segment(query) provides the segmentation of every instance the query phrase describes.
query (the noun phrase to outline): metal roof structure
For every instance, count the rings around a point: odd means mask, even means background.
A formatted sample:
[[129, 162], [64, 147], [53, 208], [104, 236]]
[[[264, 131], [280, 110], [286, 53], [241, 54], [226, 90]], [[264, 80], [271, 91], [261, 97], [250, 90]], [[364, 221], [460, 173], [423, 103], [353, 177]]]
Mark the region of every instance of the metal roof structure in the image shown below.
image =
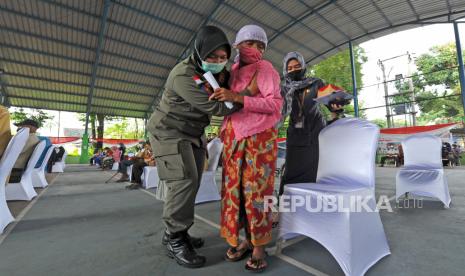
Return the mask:
[[246, 24], [258, 24], [266, 30], [269, 38], [269, 46], [265, 56], [280, 70], [282, 57], [289, 51], [297, 50], [306, 57], [309, 64], [315, 63], [348, 47], [348, 42], [359, 43], [391, 33], [425, 24], [451, 22], [465, 16], [465, 0], [264, 0], [241, 1], [237, 0], [180, 0], [162, 1], [140, 0], [0, 0], [0, 91], [6, 105], [78, 112], [98, 113], [112, 115], [143, 118], [149, 116], [171, 68], [190, 53], [190, 46], [198, 29], [208, 24], [222, 28], [232, 42], [237, 31]]

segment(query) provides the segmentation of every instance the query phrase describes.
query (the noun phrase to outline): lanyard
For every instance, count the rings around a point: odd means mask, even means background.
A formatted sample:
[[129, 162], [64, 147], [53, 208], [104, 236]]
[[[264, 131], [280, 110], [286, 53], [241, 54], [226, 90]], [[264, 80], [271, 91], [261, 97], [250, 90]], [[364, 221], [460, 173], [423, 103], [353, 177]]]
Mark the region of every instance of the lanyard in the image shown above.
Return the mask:
[[307, 87], [302, 94], [298, 98], [299, 114], [299, 118], [303, 116], [304, 103], [305, 99], [305, 98], [310, 91], [309, 87], [308, 89]]

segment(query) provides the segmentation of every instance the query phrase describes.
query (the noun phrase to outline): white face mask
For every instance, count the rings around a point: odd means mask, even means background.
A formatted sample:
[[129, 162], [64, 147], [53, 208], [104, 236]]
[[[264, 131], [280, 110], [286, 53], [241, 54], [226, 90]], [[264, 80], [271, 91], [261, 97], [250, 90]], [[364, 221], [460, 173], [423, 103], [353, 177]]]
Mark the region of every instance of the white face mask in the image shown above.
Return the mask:
[[223, 70], [227, 63], [227, 61], [220, 63], [210, 63], [202, 60], [202, 70], [204, 70], [206, 72], [211, 72], [212, 74], [216, 74], [222, 71]]

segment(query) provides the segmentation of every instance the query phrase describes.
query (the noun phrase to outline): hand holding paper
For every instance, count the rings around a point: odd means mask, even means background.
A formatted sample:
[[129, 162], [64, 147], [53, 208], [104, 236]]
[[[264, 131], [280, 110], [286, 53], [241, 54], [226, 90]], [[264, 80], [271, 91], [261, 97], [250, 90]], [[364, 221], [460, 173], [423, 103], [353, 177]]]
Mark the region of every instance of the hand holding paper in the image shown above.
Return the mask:
[[[206, 72], [203, 76], [211, 86], [213, 89], [214, 90], [215, 90], [220, 87], [213, 75], [210, 71], [208, 72]], [[233, 103], [231, 102], [225, 102], [225, 105], [230, 109], [234, 108], [233, 107]]]

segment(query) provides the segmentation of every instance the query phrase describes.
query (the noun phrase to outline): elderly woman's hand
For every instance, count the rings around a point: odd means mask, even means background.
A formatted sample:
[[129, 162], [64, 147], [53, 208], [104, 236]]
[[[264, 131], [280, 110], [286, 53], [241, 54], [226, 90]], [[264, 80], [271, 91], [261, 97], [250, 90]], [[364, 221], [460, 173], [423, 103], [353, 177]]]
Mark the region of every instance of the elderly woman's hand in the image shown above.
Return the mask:
[[243, 96], [232, 92], [232, 91], [225, 88], [217, 88], [212, 95], [211, 95], [209, 99], [211, 100], [214, 99], [216, 100], [226, 102], [224, 101], [234, 102], [243, 103]]

